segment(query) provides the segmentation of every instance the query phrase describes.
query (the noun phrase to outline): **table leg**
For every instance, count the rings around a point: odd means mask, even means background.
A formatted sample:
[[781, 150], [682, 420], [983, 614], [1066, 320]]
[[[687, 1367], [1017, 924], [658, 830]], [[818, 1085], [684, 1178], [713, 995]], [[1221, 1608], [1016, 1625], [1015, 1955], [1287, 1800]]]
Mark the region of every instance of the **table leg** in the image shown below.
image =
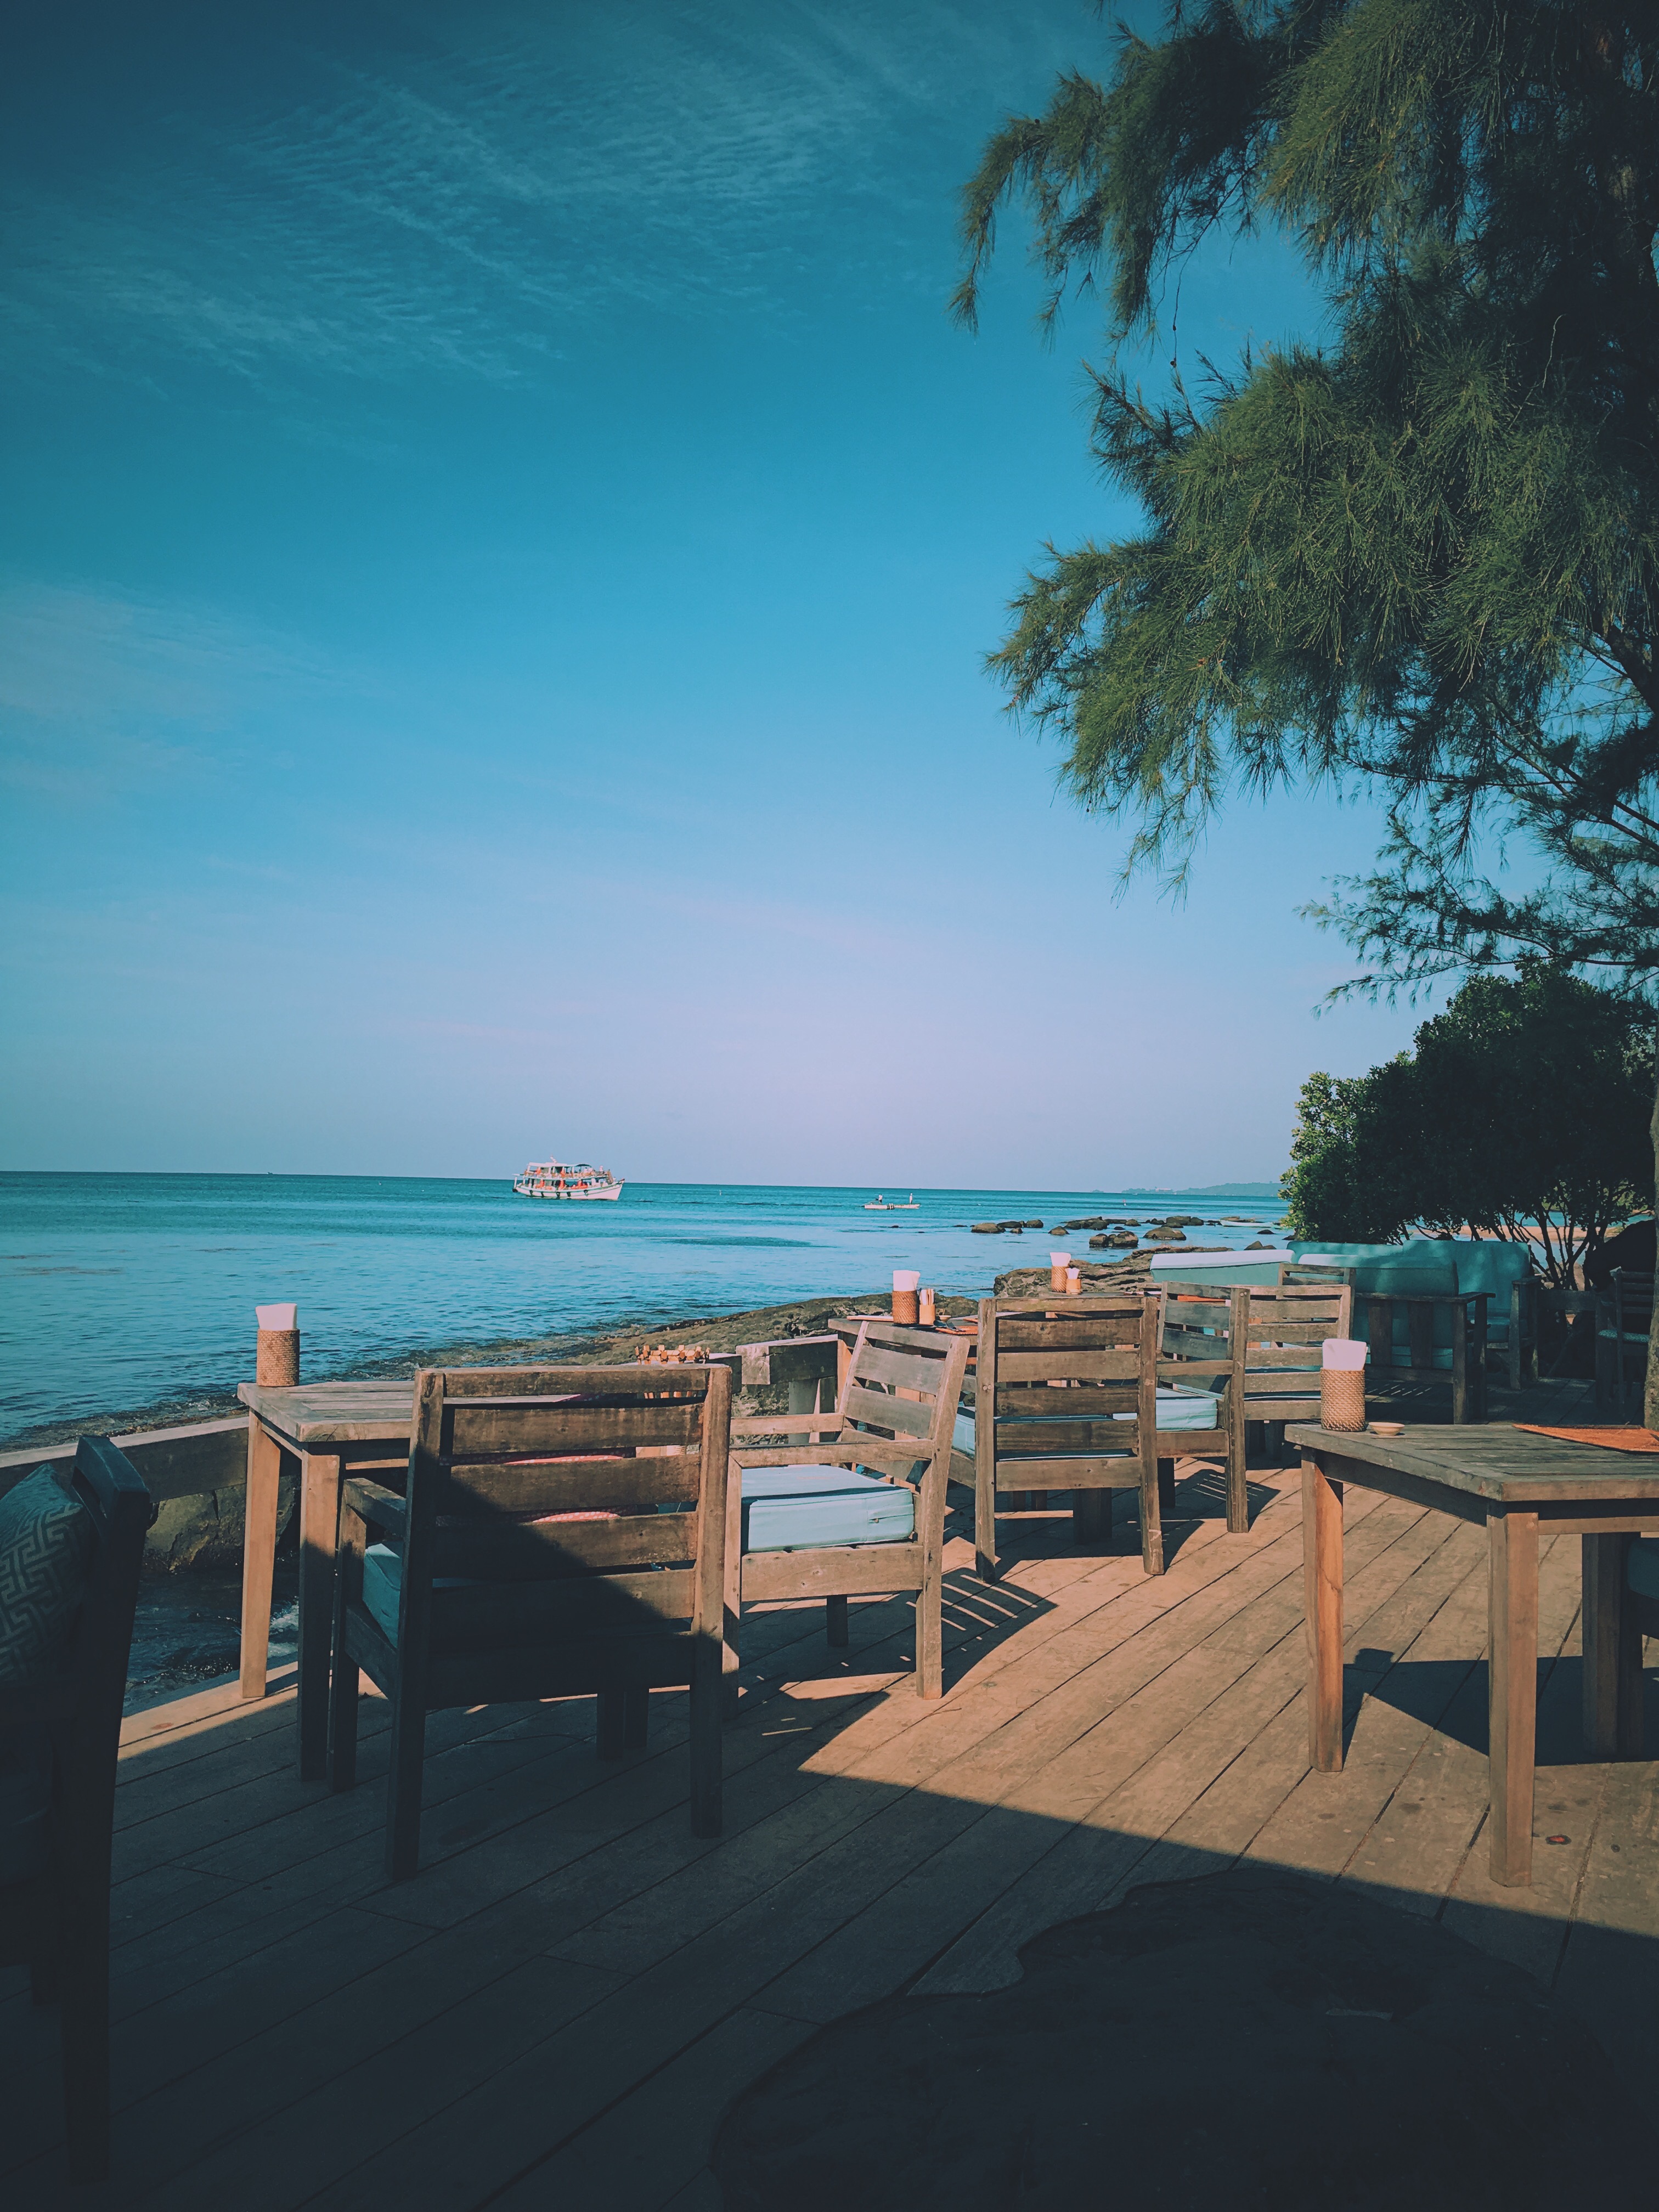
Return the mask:
[[1586, 1534], [1581, 1539], [1581, 1620], [1583, 1663], [1583, 1721], [1585, 1747], [1593, 1758], [1605, 1761], [1616, 1756], [1618, 1708], [1618, 1658], [1626, 1539], [1622, 1535]]
[[266, 1692], [270, 1632], [282, 1453], [278, 1443], [265, 1431], [256, 1415], [249, 1413], [245, 1500], [245, 1522], [240, 1650], [240, 1696], [244, 1699], [263, 1698]]
[[1316, 1458], [1305, 1455], [1303, 1461], [1303, 1528], [1305, 1623], [1310, 1659], [1310, 1760], [1317, 1772], [1340, 1772], [1342, 1766], [1343, 1644], [1343, 1540], [1341, 1485], [1328, 1479]]
[[342, 1463], [337, 1455], [306, 1453], [301, 1456], [301, 1540], [298, 1651], [299, 1762], [301, 1781], [321, 1780], [325, 1777], [335, 1569]]
[[1538, 1527], [1536, 1513], [1500, 1510], [1488, 1516], [1489, 1561], [1490, 1869], [1493, 1881], [1504, 1886], [1525, 1887], [1530, 1882], [1534, 1784], [1538, 1607]]
[[1452, 1310], [1452, 1419], [1454, 1425], [1466, 1424], [1469, 1419], [1468, 1332], [1466, 1309], [1455, 1306]]

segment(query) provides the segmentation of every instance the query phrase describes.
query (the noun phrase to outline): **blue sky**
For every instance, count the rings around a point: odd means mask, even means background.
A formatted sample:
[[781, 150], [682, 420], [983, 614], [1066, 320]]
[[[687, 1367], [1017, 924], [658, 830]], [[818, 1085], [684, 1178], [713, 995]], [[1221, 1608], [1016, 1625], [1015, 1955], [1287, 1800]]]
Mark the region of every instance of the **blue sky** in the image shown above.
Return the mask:
[[[1133, 526], [1088, 465], [1081, 357], [1101, 348], [1086, 311], [1045, 352], [1030, 325], [1038, 291], [1010, 231], [976, 339], [949, 325], [957, 191], [1002, 115], [1042, 103], [1057, 68], [1106, 65], [1106, 32], [1085, 1], [675, 5], [89, 6], [70, 0], [15, 31], [1, 154], [8, 222], [0, 610], [6, 1060], [0, 1165], [503, 1175], [552, 1147], [643, 1179], [1087, 1187], [1264, 1176], [1283, 1164], [1297, 1084], [1313, 1066], [1353, 1072], [1401, 1047], [1420, 1012], [1314, 1007], [1348, 963], [1295, 908], [1373, 849], [1375, 816], [1306, 799], [1236, 807], [1209, 837], [1184, 906], [1115, 883], [1125, 832], [1082, 818], [1054, 792], [1054, 754], [1010, 724], [980, 661], [1042, 546]], [[1224, 356], [1305, 325], [1311, 307], [1286, 253], [1272, 246], [1195, 266], [1181, 300], [1181, 344]]]

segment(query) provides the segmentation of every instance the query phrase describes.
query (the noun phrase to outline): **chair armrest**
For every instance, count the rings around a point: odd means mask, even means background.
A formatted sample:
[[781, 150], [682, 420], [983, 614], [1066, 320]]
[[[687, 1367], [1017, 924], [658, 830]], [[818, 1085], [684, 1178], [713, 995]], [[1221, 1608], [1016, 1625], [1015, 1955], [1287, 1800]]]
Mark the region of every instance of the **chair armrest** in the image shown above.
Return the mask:
[[[841, 1446], [853, 1460], [878, 1466], [884, 1460], [892, 1462], [896, 1470], [908, 1478], [911, 1468], [918, 1462], [927, 1462], [933, 1458], [935, 1447], [926, 1439], [891, 1439], [854, 1431], [842, 1438]], [[953, 1448], [950, 1436], [944, 1438], [940, 1450], [947, 1462]]]
[[401, 1536], [405, 1532], [407, 1508], [405, 1498], [378, 1484], [362, 1478], [353, 1478], [343, 1485], [342, 1492], [342, 1511], [350, 1511], [372, 1526], [391, 1529]]

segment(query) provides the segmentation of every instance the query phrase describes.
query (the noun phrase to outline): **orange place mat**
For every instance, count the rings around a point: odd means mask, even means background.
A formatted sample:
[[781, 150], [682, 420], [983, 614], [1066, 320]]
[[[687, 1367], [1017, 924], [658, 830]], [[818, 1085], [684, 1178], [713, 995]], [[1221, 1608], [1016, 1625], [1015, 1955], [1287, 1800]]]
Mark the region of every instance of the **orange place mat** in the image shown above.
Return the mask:
[[1525, 1424], [1513, 1424], [1517, 1430], [1560, 1440], [1585, 1443], [1623, 1452], [1651, 1455], [1659, 1454], [1659, 1432], [1644, 1426], [1553, 1427]]

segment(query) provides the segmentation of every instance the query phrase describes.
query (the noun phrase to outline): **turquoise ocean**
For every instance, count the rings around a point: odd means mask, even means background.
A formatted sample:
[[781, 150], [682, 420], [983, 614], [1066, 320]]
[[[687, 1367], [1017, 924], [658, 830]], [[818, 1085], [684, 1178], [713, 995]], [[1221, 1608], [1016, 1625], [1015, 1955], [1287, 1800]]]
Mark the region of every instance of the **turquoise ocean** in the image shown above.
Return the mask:
[[[336, 1176], [15, 1173], [0, 1174], [0, 1444], [19, 1444], [73, 1425], [132, 1428], [204, 1417], [252, 1373], [256, 1303], [297, 1302], [306, 1380], [396, 1372], [413, 1360], [636, 1325], [643, 1328], [799, 1299], [877, 1291], [901, 1267], [948, 1293], [986, 1294], [996, 1273], [1047, 1256], [1043, 1236], [975, 1236], [974, 1220], [1019, 1218], [1053, 1225], [1079, 1215], [1118, 1214], [1148, 1223], [1170, 1211], [1248, 1218], [1188, 1233], [1195, 1244], [1248, 1243], [1278, 1221], [1277, 1200], [1221, 1192], [885, 1189], [887, 1200], [915, 1199], [915, 1210], [868, 1212], [875, 1188], [628, 1183], [618, 1201], [558, 1204], [516, 1197], [507, 1181]], [[1067, 1243], [1086, 1255], [1085, 1233]]]

